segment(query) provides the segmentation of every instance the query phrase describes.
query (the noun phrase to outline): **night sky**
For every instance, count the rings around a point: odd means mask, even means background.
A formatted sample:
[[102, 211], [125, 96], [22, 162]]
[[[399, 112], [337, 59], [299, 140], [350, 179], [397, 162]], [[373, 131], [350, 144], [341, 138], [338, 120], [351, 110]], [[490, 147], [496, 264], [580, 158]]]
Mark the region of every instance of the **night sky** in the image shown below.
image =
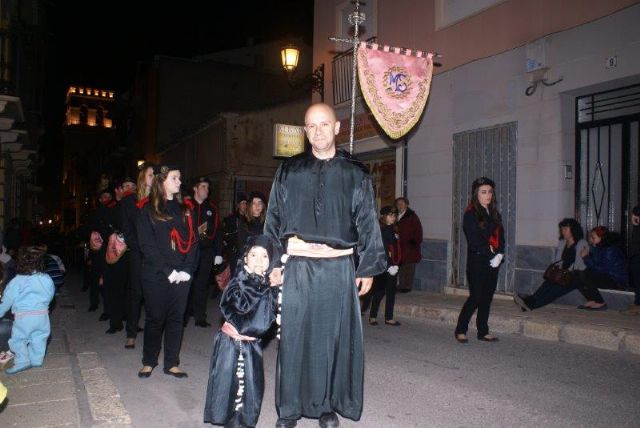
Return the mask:
[[156, 54], [187, 57], [245, 46], [249, 37], [256, 43], [273, 40], [302, 37], [308, 45], [312, 45], [313, 22], [313, 0], [195, 1], [174, 2], [164, 6], [158, 6], [159, 2], [137, 1], [114, 1], [91, 3], [77, 1], [51, 0], [45, 2], [47, 35], [46, 86], [44, 116], [46, 131], [40, 142], [44, 161], [40, 182], [45, 184], [61, 182], [62, 160], [62, 136], [61, 129], [64, 117], [64, 101], [67, 87], [72, 84], [116, 90], [116, 96], [130, 89], [135, 75], [137, 61], [151, 59]]

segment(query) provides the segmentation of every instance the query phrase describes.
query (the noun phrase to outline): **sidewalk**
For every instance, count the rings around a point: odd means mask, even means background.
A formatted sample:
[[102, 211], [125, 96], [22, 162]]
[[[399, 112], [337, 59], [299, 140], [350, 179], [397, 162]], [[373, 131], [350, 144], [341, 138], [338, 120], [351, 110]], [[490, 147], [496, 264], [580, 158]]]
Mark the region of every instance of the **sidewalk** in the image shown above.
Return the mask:
[[[640, 356], [640, 316], [627, 316], [613, 310], [598, 312], [591, 312], [579, 310], [572, 306], [560, 305], [552, 305], [529, 312], [523, 312], [510, 299], [497, 297], [493, 301], [489, 323], [491, 331], [497, 334], [517, 334], [536, 339], [569, 343], [613, 351], [631, 353]], [[452, 336], [459, 312], [466, 298], [462, 296], [436, 294], [412, 290], [410, 293], [396, 295], [395, 313], [400, 316], [405, 316], [441, 322], [451, 325]], [[475, 334], [475, 315], [470, 324], [470, 337]]]
[[96, 353], [83, 349], [84, 341], [77, 328], [75, 306], [64, 294], [57, 297], [57, 307], [51, 315], [52, 333], [43, 367], [35, 368], [10, 376], [0, 371], [0, 380], [8, 389], [7, 401], [0, 408], [0, 426], [5, 427], [121, 427], [125, 428], [133, 426], [128, 413], [124, 407], [117, 391]]

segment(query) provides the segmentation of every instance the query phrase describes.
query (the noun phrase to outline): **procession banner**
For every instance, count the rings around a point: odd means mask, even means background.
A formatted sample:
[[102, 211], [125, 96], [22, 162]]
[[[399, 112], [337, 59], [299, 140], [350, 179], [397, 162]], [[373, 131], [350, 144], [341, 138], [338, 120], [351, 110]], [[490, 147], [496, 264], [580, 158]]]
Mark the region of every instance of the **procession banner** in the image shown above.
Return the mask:
[[433, 69], [433, 54], [420, 51], [405, 50], [402, 54], [400, 48], [392, 48], [375, 44], [369, 45], [363, 42], [358, 50], [358, 75], [362, 94], [376, 120], [388, 136], [394, 139], [400, 138], [410, 131], [420, 119], [429, 95]]

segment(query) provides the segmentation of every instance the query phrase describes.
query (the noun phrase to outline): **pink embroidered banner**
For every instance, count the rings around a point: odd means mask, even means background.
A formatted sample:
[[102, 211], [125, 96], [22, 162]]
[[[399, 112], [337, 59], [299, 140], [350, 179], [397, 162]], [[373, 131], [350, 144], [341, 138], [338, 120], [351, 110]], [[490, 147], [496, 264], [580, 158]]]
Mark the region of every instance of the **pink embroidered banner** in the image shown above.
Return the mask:
[[358, 50], [358, 75], [363, 96], [377, 121], [384, 131], [393, 139], [397, 139], [408, 133], [419, 120], [426, 104], [429, 94], [433, 68], [432, 54], [419, 51], [413, 53], [409, 50], [401, 54], [399, 47], [392, 50], [387, 46], [379, 50], [377, 43], [369, 47], [363, 42]]

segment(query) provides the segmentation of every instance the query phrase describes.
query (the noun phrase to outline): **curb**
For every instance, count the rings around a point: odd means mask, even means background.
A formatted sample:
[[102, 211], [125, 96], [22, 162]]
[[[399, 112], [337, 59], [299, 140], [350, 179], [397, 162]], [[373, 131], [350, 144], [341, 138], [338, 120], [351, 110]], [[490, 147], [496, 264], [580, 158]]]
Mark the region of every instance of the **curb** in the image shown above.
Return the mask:
[[[631, 333], [624, 329], [608, 328], [596, 325], [587, 325], [562, 322], [545, 321], [540, 319], [532, 319], [526, 316], [506, 316], [498, 314], [490, 316], [492, 331], [508, 334], [515, 334], [534, 339], [561, 342], [617, 352], [629, 353], [635, 355], [640, 355], [640, 335]], [[431, 307], [421, 305], [396, 302], [394, 310], [399, 315], [444, 323], [455, 327], [460, 309]], [[470, 324], [474, 324], [475, 314]]]

